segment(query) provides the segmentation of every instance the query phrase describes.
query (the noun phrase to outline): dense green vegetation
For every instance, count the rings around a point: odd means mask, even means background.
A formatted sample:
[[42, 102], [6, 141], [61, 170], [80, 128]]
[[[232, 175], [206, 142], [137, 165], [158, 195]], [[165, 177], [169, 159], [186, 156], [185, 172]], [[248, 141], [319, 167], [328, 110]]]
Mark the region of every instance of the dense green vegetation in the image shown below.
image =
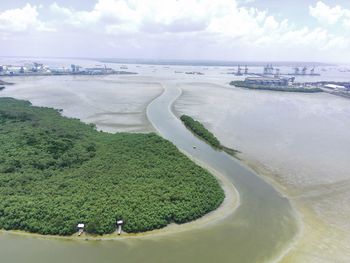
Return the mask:
[[212, 146], [216, 148], [221, 148], [221, 145], [219, 141], [214, 135], [213, 133], [212, 133], [204, 127], [204, 125], [200, 123], [201, 122], [195, 120], [191, 117], [187, 115], [182, 115], [180, 118], [187, 128], [189, 129], [194, 133], [207, 142]]
[[254, 85], [250, 85], [246, 83], [243, 81], [231, 81], [230, 84], [231, 85], [238, 87], [247, 88], [247, 89], [262, 90], [278, 91], [287, 92], [297, 92], [310, 93], [323, 92], [323, 90], [319, 88], [298, 88], [294, 87], [278, 86], [270, 86]]
[[224, 193], [215, 178], [178, 151], [174, 145], [155, 134], [129, 134], [125, 133], [111, 134], [96, 131], [93, 126], [82, 123], [78, 120], [62, 117], [57, 110], [30, 106], [30, 102], [0, 97], [0, 229], [13, 230], [21, 230], [43, 234], [71, 235], [76, 232], [77, 223], [85, 223], [87, 231], [96, 235], [114, 232], [116, 220], [121, 218], [125, 223], [122, 229], [128, 232], [139, 232], [163, 227], [172, 222], [181, 223], [193, 220], [217, 208], [224, 200]]
[[215, 137], [213, 133], [212, 133], [204, 127], [204, 125], [200, 123], [201, 122], [195, 120], [191, 117], [187, 115], [182, 115], [180, 118], [186, 127], [199, 137], [208, 143], [215, 148], [218, 149], [222, 150], [226, 152], [231, 155], [235, 156], [239, 151], [232, 149], [222, 145], [219, 140]]

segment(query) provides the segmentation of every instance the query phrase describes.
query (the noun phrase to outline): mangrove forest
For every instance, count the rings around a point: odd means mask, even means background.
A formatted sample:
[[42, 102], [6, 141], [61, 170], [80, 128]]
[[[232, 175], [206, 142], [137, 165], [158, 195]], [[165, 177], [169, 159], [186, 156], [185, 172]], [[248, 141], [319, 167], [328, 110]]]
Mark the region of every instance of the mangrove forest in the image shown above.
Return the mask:
[[207, 129], [206, 129], [204, 125], [198, 121], [187, 115], [182, 115], [180, 118], [184, 125], [197, 136], [208, 143], [210, 145], [216, 149], [225, 151], [226, 152], [231, 155], [236, 156], [236, 154], [240, 152], [239, 151], [227, 147], [221, 144], [219, 140], [217, 139], [213, 133], [212, 133]]
[[77, 232], [77, 223], [84, 223], [88, 232], [94, 234], [103, 234], [115, 232], [117, 220], [124, 220], [123, 230], [127, 232], [141, 232], [161, 228], [173, 222], [180, 224], [196, 219], [217, 208], [224, 199], [224, 193], [217, 180], [208, 172], [194, 163], [184, 155], [170, 142], [153, 133], [143, 134], [117, 133], [113, 134], [97, 131], [94, 125], [85, 124], [76, 119], [62, 117], [59, 111], [51, 108], [35, 107], [28, 102], [9, 98], [0, 98], [0, 229], [9, 230], [19, 230], [48, 235], [71, 235]]

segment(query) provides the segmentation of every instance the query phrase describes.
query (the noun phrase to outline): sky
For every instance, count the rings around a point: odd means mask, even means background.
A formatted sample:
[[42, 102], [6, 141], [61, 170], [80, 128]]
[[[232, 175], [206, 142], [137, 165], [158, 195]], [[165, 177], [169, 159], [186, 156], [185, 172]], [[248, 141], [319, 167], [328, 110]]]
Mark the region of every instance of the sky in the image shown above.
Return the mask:
[[350, 59], [350, 0], [198, 0], [41, 0], [0, 0], [0, 56], [61, 57], [168, 59], [246, 61], [301, 61], [349, 63]]

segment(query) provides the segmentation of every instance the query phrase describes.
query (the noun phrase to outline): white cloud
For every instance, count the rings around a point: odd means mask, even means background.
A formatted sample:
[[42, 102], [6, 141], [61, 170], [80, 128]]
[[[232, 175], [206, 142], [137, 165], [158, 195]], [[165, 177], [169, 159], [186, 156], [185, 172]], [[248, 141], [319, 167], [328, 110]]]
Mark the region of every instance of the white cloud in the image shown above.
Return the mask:
[[[306, 54], [310, 52], [338, 50], [339, 55], [343, 49], [350, 48], [350, 36], [344, 33], [332, 33], [331, 27], [323, 26], [312, 28], [306, 26], [297, 26], [290, 21], [273, 15], [267, 11], [245, 6], [246, 1], [237, 0], [104, 0], [96, 0], [95, 4], [91, 9], [83, 10], [77, 10], [54, 2], [46, 8], [27, 5], [20, 9], [8, 10], [0, 14], [0, 31], [27, 31], [31, 30], [44, 31], [53, 27], [57, 29], [55, 36], [56, 41], [67, 41], [79, 43], [94, 41], [100, 45], [104, 45], [109, 50], [114, 47], [127, 47], [150, 52], [151, 48], [158, 53], [167, 52], [172, 55], [175, 51], [179, 54], [189, 55], [196, 53], [230, 55], [237, 50], [244, 50], [248, 53], [260, 52], [262, 56], [269, 54], [274, 55], [278, 52], [285, 52], [290, 58], [294, 53]], [[350, 28], [350, 16], [346, 17], [349, 10], [339, 7], [330, 7], [319, 1], [314, 7], [310, 6], [310, 14], [326, 24], [342, 23]], [[43, 13], [49, 19], [44, 22], [39, 19], [39, 14]], [[3, 33], [2, 37], [10, 38], [8, 34]]]
[[205, 23], [207, 12], [202, 12], [205, 10], [197, 10], [191, 9], [190, 4], [196, 2], [189, 0], [188, 4], [186, 1], [166, 0], [167, 1], [152, 0], [147, 2], [134, 0], [127, 1], [121, 0], [99, 0], [91, 11], [78, 11], [60, 6], [56, 3], [52, 4], [50, 8], [54, 13], [63, 16], [65, 22], [74, 26], [89, 27], [99, 25], [103, 25], [111, 32], [110, 28], [128, 28], [134, 31], [139, 30], [143, 30], [153, 32], [166, 31], [174, 29], [174, 31], [187, 31], [194, 23], [196, 31], [200, 25]]
[[346, 28], [350, 29], [350, 17], [348, 18], [344, 18], [343, 21], [343, 26]]
[[40, 31], [52, 31], [53, 29], [49, 27], [38, 19], [39, 14], [36, 6], [31, 6], [29, 3], [22, 8], [14, 9], [10, 9], [0, 13], [0, 31], [3, 35], [8, 34], [7, 35], [11, 32], [19, 32], [26, 31], [30, 29], [34, 29]]
[[[342, 48], [346, 41], [340, 37], [335, 37], [324, 29], [294, 28], [288, 20], [279, 20], [265, 11], [252, 8], [242, 7], [237, 0], [201, 0], [150, 0], [146, 1], [140, 0], [98, 0], [93, 9], [86, 11], [79, 11], [60, 6], [56, 2], [50, 6], [52, 12], [66, 23], [78, 28], [126, 37], [128, 34], [134, 42], [139, 38], [144, 38], [146, 34], [156, 34], [158, 38], [164, 38], [170, 34], [175, 34], [183, 39], [192, 38], [194, 34], [213, 38], [218, 44], [222, 41], [237, 41], [251, 46], [258, 45], [278, 45], [310, 47], [322, 50], [333, 47], [338, 43]], [[321, 18], [329, 23], [336, 23], [345, 11], [338, 6], [331, 8], [319, 1], [315, 7], [310, 7], [310, 11], [313, 16]]]
[[310, 15], [318, 20], [322, 23], [329, 25], [334, 25], [339, 22], [340, 22], [346, 27], [350, 28], [349, 24], [350, 18], [350, 10], [348, 9], [342, 8], [341, 6], [337, 5], [333, 7], [329, 6], [323, 2], [322, 1], [318, 1], [314, 7], [310, 5], [309, 9]]

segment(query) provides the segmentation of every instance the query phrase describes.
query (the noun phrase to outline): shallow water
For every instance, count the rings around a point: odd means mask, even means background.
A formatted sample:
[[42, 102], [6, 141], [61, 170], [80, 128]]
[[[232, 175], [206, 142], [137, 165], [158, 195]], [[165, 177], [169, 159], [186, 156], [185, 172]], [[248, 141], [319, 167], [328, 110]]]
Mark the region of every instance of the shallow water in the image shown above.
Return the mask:
[[[250, 170], [241, 165], [231, 157], [224, 153], [215, 151], [186, 130], [179, 120], [169, 111], [171, 103], [179, 93], [173, 81], [164, 81], [165, 77], [160, 79], [167, 88], [167, 93], [154, 101], [148, 108], [148, 117], [157, 130], [166, 138], [172, 141], [180, 148], [224, 175], [236, 186], [239, 192], [241, 204], [235, 213], [219, 221], [201, 228], [195, 228], [182, 232], [159, 236], [108, 241], [96, 241], [58, 240], [14, 235], [7, 233], [0, 234], [0, 252], [2, 259], [6, 262], [126, 262], [222, 262], [262, 262], [269, 261], [278, 257], [284, 252], [298, 232], [297, 218], [287, 199], [281, 196], [273, 187], [266, 183]], [[97, 81], [89, 80], [89, 84], [82, 80], [78, 86], [75, 80], [67, 80], [65, 85], [66, 89], [60, 94], [57, 90], [56, 77], [39, 85], [25, 80], [11, 91], [16, 97], [29, 99], [38, 105], [59, 107], [63, 108], [65, 114], [87, 120], [87, 116], [91, 116], [92, 109], [112, 110], [117, 113], [121, 111], [118, 104], [116, 109], [111, 91], [105, 92], [100, 92], [95, 96], [85, 98], [90, 95], [86, 91], [92, 92], [97, 89], [103, 89], [108, 81], [101, 80]], [[146, 78], [152, 80], [150, 85], [154, 85], [155, 78], [142, 77], [124, 77], [119, 80], [129, 83], [119, 84], [123, 87], [137, 88], [140, 82], [144, 88]], [[28, 88], [36, 87], [45, 87], [40, 88], [26, 92]], [[7, 96], [11, 94], [10, 89], [1, 96]], [[96, 97], [105, 103], [96, 103]], [[74, 94], [65, 96], [68, 93], [75, 89]], [[70, 103], [64, 104], [67, 99], [72, 99]], [[197, 145], [197, 150], [192, 149], [192, 145]], [[69, 110], [72, 104], [73, 110]]]
[[97, 124], [97, 128], [109, 132], [118, 132], [122, 131], [133, 132], [147, 132], [153, 130], [146, 117], [145, 110], [149, 102], [162, 93], [163, 89], [159, 84], [149, 82], [147, 83], [129, 81], [124, 83], [116, 76], [50, 76], [48, 77], [17, 77], [9, 79], [17, 84], [13, 86], [9, 86], [1, 92], [0, 96], [7, 96], [31, 101], [33, 105], [40, 106], [53, 107], [59, 109], [63, 109], [63, 116], [78, 118], [85, 122]]
[[294, 258], [289, 262], [320, 262], [337, 260], [344, 263], [350, 256], [350, 193], [350, 165], [349, 161], [350, 149], [350, 139], [349, 135], [350, 125], [350, 100], [326, 94], [296, 94], [276, 92], [244, 90], [210, 83], [188, 83], [181, 86], [184, 91], [183, 96], [177, 102], [175, 107], [178, 112], [188, 114], [202, 121], [226, 146], [235, 148], [242, 151], [241, 157], [249, 163], [254, 168], [279, 184], [280, 188], [293, 200], [303, 214], [305, 234], [296, 253], [304, 256]]

